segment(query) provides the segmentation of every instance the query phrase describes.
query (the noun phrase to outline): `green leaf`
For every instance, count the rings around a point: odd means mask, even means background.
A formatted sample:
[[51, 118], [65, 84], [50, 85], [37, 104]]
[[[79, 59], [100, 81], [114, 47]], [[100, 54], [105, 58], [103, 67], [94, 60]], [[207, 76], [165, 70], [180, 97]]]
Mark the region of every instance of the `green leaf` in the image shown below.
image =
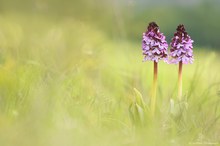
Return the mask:
[[137, 104], [141, 106], [141, 107], [145, 109], [145, 103], [143, 99], [142, 95], [135, 87], [134, 90], [136, 96], [136, 100]]
[[138, 115], [139, 119], [142, 124], [144, 123], [145, 115], [145, 110], [140, 106], [136, 103], [136, 105], [135, 105]]

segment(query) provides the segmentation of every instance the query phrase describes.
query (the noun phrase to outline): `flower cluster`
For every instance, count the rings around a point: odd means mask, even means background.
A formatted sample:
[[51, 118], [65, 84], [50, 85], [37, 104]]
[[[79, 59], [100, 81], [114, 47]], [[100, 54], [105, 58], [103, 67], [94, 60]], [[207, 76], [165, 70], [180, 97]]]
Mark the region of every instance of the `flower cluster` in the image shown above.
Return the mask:
[[175, 33], [173, 39], [172, 37], [172, 42], [170, 43], [171, 47], [169, 56], [171, 57], [170, 63], [174, 63], [174, 64], [178, 63], [182, 61], [183, 64], [193, 63], [194, 58], [193, 57], [193, 49], [192, 51], [193, 46], [192, 45], [193, 41], [190, 37], [185, 30], [184, 25], [182, 25], [182, 24], [178, 26], [176, 30], [178, 31]]
[[158, 26], [155, 22], [151, 22], [148, 27], [146, 32], [144, 34], [143, 32], [142, 46], [142, 50], [144, 57], [144, 61], [150, 60], [152, 61], [159, 62], [157, 61], [161, 60], [167, 61], [168, 54], [167, 51], [168, 45], [166, 39], [165, 41], [165, 36], [159, 31], [159, 27]]

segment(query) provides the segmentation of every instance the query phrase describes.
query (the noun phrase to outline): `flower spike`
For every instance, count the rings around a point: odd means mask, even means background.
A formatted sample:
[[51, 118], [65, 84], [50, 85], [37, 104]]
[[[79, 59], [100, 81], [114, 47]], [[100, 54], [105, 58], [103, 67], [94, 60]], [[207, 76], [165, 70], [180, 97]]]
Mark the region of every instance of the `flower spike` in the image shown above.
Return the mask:
[[159, 27], [158, 26], [155, 22], [150, 22], [146, 32], [144, 34], [143, 32], [142, 47], [142, 52], [144, 56], [144, 61], [145, 61], [149, 60], [154, 62], [154, 73], [153, 80], [152, 95], [150, 103], [151, 110], [152, 116], [154, 116], [156, 105], [156, 99], [157, 87], [158, 69], [158, 64], [159, 60], [162, 60], [167, 61], [168, 59], [168, 55], [167, 51], [168, 47], [167, 41], [165, 40], [165, 36], [159, 31]]
[[193, 46], [192, 43], [194, 42], [190, 37], [185, 30], [185, 28], [183, 24], [180, 24], [177, 28], [177, 33], [176, 31], [173, 38], [172, 39], [172, 43], [171, 41], [170, 46], [171, 44], [170, 55], [171, 58], [170, 63], [178, 64], [176, 63], [182, 62], [184, 64], [193, 63], [194, 60], [193, 55], [193, 49], [192, 51]]
[[170, 55], [171, 61], [170, 59], [169, 63], [173, 63], [175, 64], [179, 63], [178, 78], [178, 98], [180, 102], [182, 99], [182, 72], [183, 64], [193, 63], [194, 60], [193, 55], [193, 49], [192, 51], [193, 46], [193, 44], [192, 46], [193, 41], [190, 37], [185, 30], [185, 28], [183, 24], [181, 24], [176, 28], [177, 32], [174, 33], [174, 37], [172, 38], [172, 42], [170, 43], [171, 47], [169, 57]]
[[158, 26], [155, 22], [150, 22], [146, 32], [144, 34], [143, 32], [142, 46], [142, 50], [144, 57], [144, 61], [150, 60], [152, 61], [159, 62], [159, 60], [163, 60], [166, 61], [167, 59], [168, 54], [167, 51], [168, 45], [166, 39], [165, 41], [165, 36], [159, 31], [159, 27]]

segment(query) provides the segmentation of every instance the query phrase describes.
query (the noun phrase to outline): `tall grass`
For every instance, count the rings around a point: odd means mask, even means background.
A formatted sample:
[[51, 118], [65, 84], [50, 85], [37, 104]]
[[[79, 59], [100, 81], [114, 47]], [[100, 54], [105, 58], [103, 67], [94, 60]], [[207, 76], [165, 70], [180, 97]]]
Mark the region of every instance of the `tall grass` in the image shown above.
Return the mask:
[[142, 63], [141, 45], [123, 40], [119, 41], [111, 39], [97, 28], [71, 18], [59, 20], [42, 16], [33, 16], [14, 14], [5, 14], [0, 16], [0, 140], [0, 144], [5, 146], [14, 145], [39, 145], [43, 146], [51, 145], [55, 146], [66, 145], [88, 145], [101, 146], [124, 145], [128, 146], [141, 145], [187, 145], [198, 142], [203, 143], [207, 142], [214, 143], [219, 143], [220, 135], [219, 107], [220, 101], [220, 78], [219, 53], [209, 49], [195, 48], [195, 64], [184, 66], [183, 79], [183, 94], [186, 107], [183, 111], [179, 111], [177, 100], [177, 74], [178, 66], [159, 63], [160, 71], [158, 75], [158, 83], [159, 87], [157, 103], [156, 121], [148, 122], [147, 116], [143, 117], [147, 120], [140, 125], [132, 120], [129, 114], [129, 107], [136, 97], [133, 88], [137, 89], [142, 95], [144, 104], [148, 104], [150, 95], [152, 79], [152, 62]]

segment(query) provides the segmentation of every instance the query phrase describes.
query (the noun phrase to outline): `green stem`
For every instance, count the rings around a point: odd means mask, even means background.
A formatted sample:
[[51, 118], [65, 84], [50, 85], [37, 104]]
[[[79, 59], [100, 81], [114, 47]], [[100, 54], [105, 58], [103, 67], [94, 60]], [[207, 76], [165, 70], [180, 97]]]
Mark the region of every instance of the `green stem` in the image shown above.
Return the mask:
[[181, 60], [179, 63], [178, 77], [178, 98], [180, 102], [182, 98], [182, 67], [183, 65]]
[[153, 86], [152, 95], [151, 104], [151, 108], [152, 116], [154, 116], [156, 103], [156, 97], [157, 89], [157, 85], [158, 71], [158, 63], [154, 61], [154, 71]]

